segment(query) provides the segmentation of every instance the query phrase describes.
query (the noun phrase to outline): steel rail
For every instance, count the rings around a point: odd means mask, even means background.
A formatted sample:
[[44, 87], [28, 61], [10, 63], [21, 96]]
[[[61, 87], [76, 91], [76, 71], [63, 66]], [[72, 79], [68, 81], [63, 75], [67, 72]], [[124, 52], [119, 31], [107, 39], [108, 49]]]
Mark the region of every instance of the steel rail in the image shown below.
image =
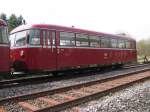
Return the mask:
[[[87, 73], [85, 74], [77, 75], [73, 75], [69, 74], [69, 75], [66, 74], [58, 76], [52, 76], [48, 75], [42, 76], [29, 77], [14, 79], [0, 81], [0, 89], [13, 87], [18, 86], [22, 86], [31, 84], [35, 84], [47, 82], [51, 82], [56, 81], [69, 79], [76, 78], [80, 77], [89, 76], [91, 75], [91, 73], [87, 74]], [[141, 65], [143, 64], [138, 64], [137, 66], [133, 65], [135, 66], [126, 66], [122, 69], [127, 69], [134, 68], [138, 67], [149, 66], [149, 64], [145, 64]], [[99, 73], [104, 73], [107, 71], [103, 72], [105, 71], [99, 71]], [[93, 72], [92, 75], [95, 75], [98, 73], [96, 72], [94, 74]]]

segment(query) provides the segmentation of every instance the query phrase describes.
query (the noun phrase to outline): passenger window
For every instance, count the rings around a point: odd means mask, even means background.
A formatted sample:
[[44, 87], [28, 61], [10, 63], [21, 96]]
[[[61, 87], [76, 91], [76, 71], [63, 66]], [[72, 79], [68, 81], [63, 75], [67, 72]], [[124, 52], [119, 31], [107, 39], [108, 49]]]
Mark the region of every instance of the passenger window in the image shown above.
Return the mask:
[[121, 48], [125, 48], [125, 41], [123, 40], [118, 40], [118, 47]]
[[110, 41], [111, 45], [112, 48], [117, 48], [117, 39], [111, 39], [111, 43]]
[[76, 46], [88, 47], [89, 45], [89, 40], [88, 35], [78, 34], [76, 34]]
[[75, 46], [75, 34], [73, 33], [64, 32], [60, 32], [60, 46]]
[[101, 47], [104, 48], [109, 48], [110, 47], [110, 43], [108, 38], [101, 38]]
[[90, 43], [90, 47], [100, 47], [100, 38], [97, 36], [89, 36]]
[[30, 30], [29, 33], [30, 40], [29, 38], [29, 44], [34, 45], [40, 45], [40, 30]]
[[131, 41], [131, 49], [135, 49], [136, 47], [136, 46], [135, 42]]
[[131, 49], [131, 42], [127, 40], [126, 40], [125, 44], [126, 42], [126, 47], [127, 49]]

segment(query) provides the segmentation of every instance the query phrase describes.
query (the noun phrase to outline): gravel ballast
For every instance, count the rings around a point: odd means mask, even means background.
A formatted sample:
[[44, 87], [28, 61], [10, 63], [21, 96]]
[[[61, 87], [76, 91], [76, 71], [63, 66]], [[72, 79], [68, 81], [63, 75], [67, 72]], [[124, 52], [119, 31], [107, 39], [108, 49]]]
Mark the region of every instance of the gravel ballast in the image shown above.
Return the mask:
[[92, 101], [82, 105], [81, 107], [80, 105], [80, 111], [83, 112], [150, 112], [150, 80], [148, 81], [146, 81], [143, 83], [136, 84], [130, 87], [115, 93], [110, 94], [106, 96], [102, 97], [97, 100]]

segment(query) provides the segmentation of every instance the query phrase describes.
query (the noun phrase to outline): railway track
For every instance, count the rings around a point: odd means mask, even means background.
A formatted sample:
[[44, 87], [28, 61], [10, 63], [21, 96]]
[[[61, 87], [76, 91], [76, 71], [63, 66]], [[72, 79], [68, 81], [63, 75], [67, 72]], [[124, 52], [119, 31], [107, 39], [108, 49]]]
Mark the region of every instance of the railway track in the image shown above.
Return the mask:
[[[111, 92], [114, 92], [121, 89], [125, 87], [127, 87], [137, 82], [143, 81], [149, 79], [150, 79], [150, 68], [147, 68], [142, 70], [136, 71], [134, 71], [118, 75], [103, 79], [99, 80], [92, 81], [84, 83], [66, 87], [50, 90], [44, 91], [40, 91], [35, 93], [18, 96], [13, 97], [9, 98], [1, 99], [0, 102], [0, 107], [7, 111], [7, 107], [5, 107], [5, 104], [10, 105], [11, 105], [12, 102], [16, 107], [17, 104], [19, 109], [20, 108], [24, 110], [24, 111], [37, 112], [57, 112], [80, 104], [96, 98], [102, 96], [103, 96]], [[78, 108], [71, 108], [74, 109], [78, 112]]]
[[140, 64], [127, 65], [124, 66], [124, 69], [132, 68], [144, 66], [148, 65], [150, 64], [142, 64], [138, 63]]
[[[107, 71], [98, 71], [97, 73], [97, 70], [94, 74], [93, 70], [91, 75], [91, 72], [87, 73], [83, 73], [79, 75], [80, 74], [76, 75], [72, 74], [67, 75], [69, 74], [60, 75], [59, 77], [57, 76], [46, 75], [40, 76], [28, 77], [24, 77], [15, 79], [5, 80], [0, 81], [0, 89], [4, 88], [8, 88], [12, 87], [21, 86], [32, 84], [36, 84], [40, 83], [51, 82], [56, 81], [69, 79], [74, 78], [83, 77], [93, 75], [95, 75], [99, 73], [104, 73]], [[134, 65], [126, 66], [122, 69], [127, 69], [139, 67], [147, 66], [150, 64], [137, 64], [139, 65]]]

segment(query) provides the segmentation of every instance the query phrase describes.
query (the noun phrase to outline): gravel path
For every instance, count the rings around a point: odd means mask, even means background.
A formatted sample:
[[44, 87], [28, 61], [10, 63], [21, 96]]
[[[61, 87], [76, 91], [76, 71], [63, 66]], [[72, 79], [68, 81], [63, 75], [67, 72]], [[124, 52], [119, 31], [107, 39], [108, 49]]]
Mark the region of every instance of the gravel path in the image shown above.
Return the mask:
[[[2, 98], [14, 96], [24, 94], [29, 94], [29, 93], [41, 91], [46, 90], [58, 88], [67, 86], [81, 83], [90, 81], [100, 79], [111, 75], [115, 75], [129, 71], [131, 70], [129, 69], [125, 69], [121, 71], [113, 71], [102, 74], [95, 75], [91, 76], [93, 75], [89, 76], [81, 77], [73, 79], [64, 80], [52, 82], [43, 83], [41, 84], [27, 85], [19, 87], [8, 88], [0, 89], [0, 98]], [[139, 67], [137, 68], [132, 68], [132, 70], [137, 71], [135, 70], [139, 70], [139, 68], [146, 68], [144, 67]], [[148, 69], [150, 66], [147, 66]]]
[[84, 112], [150, 112], [150, 79], [149, 81], [145, 81], [144, 83], [135, 84], [135, 85], [120, 91], [113, 94], [108, 94], [110, 95], [101, 98], [97, 100], [89, 102], [90, 103], [82, 104], [84, 105], [80, 106], [81, 110], [79, 111]]

